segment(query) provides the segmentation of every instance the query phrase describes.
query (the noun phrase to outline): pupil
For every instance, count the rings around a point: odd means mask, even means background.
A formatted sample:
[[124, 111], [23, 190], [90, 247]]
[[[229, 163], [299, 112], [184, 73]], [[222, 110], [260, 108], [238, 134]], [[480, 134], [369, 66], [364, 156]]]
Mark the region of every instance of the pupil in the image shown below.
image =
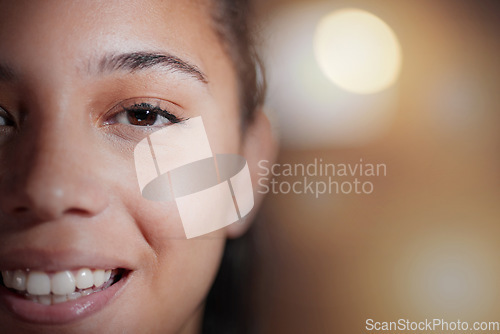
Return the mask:
[[128, 111], [127, 114], [128, 121], [133, 125], [142, 126], [153, 126], [157, 119], [157, 115], [156, 113], [149, 110], [140, 110], [138, 111]]

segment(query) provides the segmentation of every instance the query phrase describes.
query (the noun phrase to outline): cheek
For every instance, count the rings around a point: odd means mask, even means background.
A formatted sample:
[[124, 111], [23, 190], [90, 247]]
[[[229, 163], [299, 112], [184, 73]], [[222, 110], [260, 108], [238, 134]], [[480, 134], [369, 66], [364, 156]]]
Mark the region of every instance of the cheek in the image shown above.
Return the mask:
[[166, 314], [169, 318], [166, 325], [171, 326], [172, 319], [189, 319], [201, 306], [212, 284], [220, 263], [224, 243], [222, 237], [217, 240], [204, 239], [198, 240], [186, 240], [168, 241], [168, 246], [158, 255], [159, 261], [158, 266], [147, 273], [148, 276], [152, 276], [146, 293], [149, 297], [147, 313], [151, 314], [152, 322], [160, 323]]
[[135, 288], [127, 298], [130, 303], [129, 312], [134, 314], [133, 321], [137, 321], [132, 327], [140, 328], [142, 332], [149, 324], [161, 327], [164, 332], [177, 332], [185, 320], [190, 318], [202, 304], [211, 286], [219, 266], [225, 242], [225, 233], [221, 230], [193, 239], [186, 239], [180, 218], [175, 203], [159, 203], [146, 200], [139, 196], [128, 201], [129, 211], [133, 216], [137, 227], [137, 238], [143, 238], [151, 252], [149, 257], [135, 273], [133, 279], [140, 284], [134, 284]]
[[216, 118], [206, 117], [203, 118], [213, 154], [232, 153], [238, 153], [240, 149], [241, 140], [239, 111], [237, 106], [228, 107], [221, 116]]

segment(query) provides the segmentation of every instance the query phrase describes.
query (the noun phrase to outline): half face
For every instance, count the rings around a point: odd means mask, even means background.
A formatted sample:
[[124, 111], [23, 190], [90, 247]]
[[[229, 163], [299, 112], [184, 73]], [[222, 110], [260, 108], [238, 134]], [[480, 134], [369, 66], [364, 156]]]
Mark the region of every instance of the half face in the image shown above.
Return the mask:
[[[203, 301], [218, 268], [226, 232], [220, 230], [200, 238], [186, 239], [175, 203], [148, 201], [141, 196], [134, 164], [134, 146], [154, 130], [182, 127], [184, 120], [201, 116], [213, 151], [219, 153], [238, 153], [240, 146], [239, 120], [236, 77], [230, 61], [212, 27], [208, 3], [200, 1], [142, 1], [0, 1], [0, 268], [3, 272], [3, 283], [0, 289], [0, 322], [4, 332], [118, 332], [122, 333], [195, 331], [201, 312]], [[173, 141], [171, 147], [173, 153], [179, 143]]]

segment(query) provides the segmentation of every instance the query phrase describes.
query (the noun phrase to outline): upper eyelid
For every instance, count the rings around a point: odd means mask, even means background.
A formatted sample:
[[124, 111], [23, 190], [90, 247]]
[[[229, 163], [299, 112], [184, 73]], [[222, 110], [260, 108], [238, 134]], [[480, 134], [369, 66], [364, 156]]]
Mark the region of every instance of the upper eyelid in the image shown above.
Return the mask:
[[14, 120], [14, 119], [13, 115], [6, 110], [1, 104], [0, 107], [0, 114], [3, 114], [13, 120]]
[[6, 126], [12, 126], [17, 127], [18, 125], [19, 124], [17, 119], [9, 112], [4, 107], [0, 105], [0, 117], [7, 119], [7, 122], [13, 123]]
[[146, 102], [141, 102], [143, 103], [136, 103], [129, 106], [122, 106], [123, 109], [132, 109], [137, 108], [135, 109], [145, 108], [158, 109], [165, 110], [165, 109]]
[[110, 111], [120, 107], [123, 108], [144, 103], [148, 104], [156, 108], [164, 109], [168, 109], [167, 106], [162, 105], [167, 105], [173, 108], [181, 108], [178, 104], [160, 98], [150, 97], [135, 97], [133, 98], [126, 99], [114, 104], [109, 110]]
[[[139, 97], [136, 97], [127, 99], [114, 103], [105, 113], [105, 114], [109, 114], [113, 112], [119, 111], [137, 104], [143, 103], [147, 103], [153, 106], [157, 106], [157, 103], [152, 102], [155, 101], [161, 101], [160, 99], [156, 98]], [[166, 100], [165, 103], [167, 103]]]

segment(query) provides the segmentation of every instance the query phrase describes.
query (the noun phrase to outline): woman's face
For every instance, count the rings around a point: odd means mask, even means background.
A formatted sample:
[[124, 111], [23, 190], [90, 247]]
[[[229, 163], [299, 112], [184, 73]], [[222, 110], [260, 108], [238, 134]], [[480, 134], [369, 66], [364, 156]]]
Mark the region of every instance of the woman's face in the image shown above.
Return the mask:
[[[186, 239], [175, 203], [148, 201], [141, 196], [134, 163], [134, 146], [153, 130], [177, 127], [176, 121], [201, 116], [214, 153], [239, 153], [240, 143], [236, 74], [213, 28], [206, 1], [0, 1], [0, 175], [0, 269], [29, 273], [41, 271], [39, 286], [43, 286], [44, 274], [50, 276], [54, 288], [54, 273], [70, 271], [84, 281], [88, 271], [122, 269], [112, 273], [125, 273], [117, 283], [99, 292], [50, 306], [28, 300], [1, 287], [0, 304], [0, 320], [3, 332], [65, 332], [160, 332], [193, 331], [199, 322], [204, 298], [217, 271], [227, 231], [222, 229], [200, 238]], [[140, 106], [157, 107], [172, 114], [165, 118], [154, 114], [146, 118]]]

